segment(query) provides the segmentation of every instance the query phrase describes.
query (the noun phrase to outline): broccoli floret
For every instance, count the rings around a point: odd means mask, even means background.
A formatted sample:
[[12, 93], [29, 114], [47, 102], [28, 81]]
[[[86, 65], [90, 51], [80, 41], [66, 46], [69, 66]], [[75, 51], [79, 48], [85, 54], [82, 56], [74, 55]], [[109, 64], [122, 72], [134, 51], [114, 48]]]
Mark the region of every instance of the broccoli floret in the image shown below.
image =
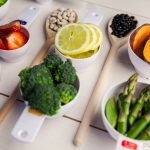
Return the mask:
[[56, 54], [54, 53], [56, 52], [51, 52], [51, 54], [50, 52], [44, 60], [44, 62], [47, 68], [49, 68], [49, 70], [53, 72], [54, 70], [58, 68], [59, 65], [63, 64], [63, 62], [60, 57]]
[[61, 104], [60, 97], [58, 93], [55, 89], [55, 88], [49, 85], [43, 85], [45, 86], [41, 85], [43, 86], [39, 85], [41, 86], [36, 86], [33, 91], [28, 97], [28, 102], [30, 106], [36, 109], [37, 109], [45, 114], [52, 116], [52, 115], [56, 114], [59, 110], [61, 106]]
[[62, 104], [66, 104], [70, 102], [72, 100], [73, 100], [77, 93], [77, 91], [73, 85], [65, 84], [66, 83], [62, 83], [58, 85], [57, 86], [56, 88], [60, 96], [61, 102]]
[[47, 67], [43, 64], [35, 66], [34, 66], [31, 71], [29, 79], [29, 82], [31, 82], [31, 84], [36, 85], [34, 84], [45, 85], [53, 85], [53, 79], [51, 74]]
[[59, 66], [57, 70], [55, 72], [54, 76], [54, 80], [58, 83], [59, 83], [74, 84], [77, 77], [75, 68], [72, 66], [72, 63], [68, 58], [65, 63]]
[[[21, 81], [21, 89], [23, 93], [23, 97], [25, 100], [29, 98], [28, 97], [29, 93], [34, 92], [32, 91], [35, 85], [52, 85], [53, 87], [53, 79], [51, 74], [47, 67], [43, 64], [35, 66], [29, 71], [29, 72], [25, 70], [24, 70], [20, 73]], [[29, 73], [24, 73], [24, 72], [28, 72]]]
[[21, 80], [21, 87], [24, 88], [25, 88], [28, 81], [28, 78], [31, 71], [31, 68], [30, 67], [26, 67], [26, 68], [22, 70], [19, 74], [19, 76]]

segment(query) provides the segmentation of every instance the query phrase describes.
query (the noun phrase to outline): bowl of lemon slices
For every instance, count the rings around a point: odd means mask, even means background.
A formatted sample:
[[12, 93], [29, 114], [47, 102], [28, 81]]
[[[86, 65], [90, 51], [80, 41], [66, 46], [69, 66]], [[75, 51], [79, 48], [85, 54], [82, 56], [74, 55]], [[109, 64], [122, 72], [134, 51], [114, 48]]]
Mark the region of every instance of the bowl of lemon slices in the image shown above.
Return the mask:
[[103, 36], [101, 30], [97, 25], [89, 23], [71, 23], [67, 25], [66, 25], [58, 30], [55, 40], [55, 50], [57, 54], [59, 54], [62, 59], [71, 59], [72, 62], [75, 68], [78, 70], [82, 69], [88, 66], [94, 61], [97, 59], [100, 54], [100, 52]]

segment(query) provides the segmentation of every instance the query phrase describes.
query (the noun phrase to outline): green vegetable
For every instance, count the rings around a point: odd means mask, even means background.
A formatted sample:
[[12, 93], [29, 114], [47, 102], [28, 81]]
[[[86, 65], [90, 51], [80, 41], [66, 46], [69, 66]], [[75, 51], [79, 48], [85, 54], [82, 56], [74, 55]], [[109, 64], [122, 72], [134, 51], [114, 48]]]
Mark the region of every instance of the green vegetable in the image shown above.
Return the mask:
[[133, 96], [136, 90], [137, 84], [137, 77], [138, 77], [136, 73], [134, 74], [129, 78], [125, 87], [123, 93], [124, 96], [128, 95], [130, 92]]
[[67, 104], [68, 103], [76, 96], [77, 92], [77, 91], [73, 85], [65, 84], [66, 83], [62, 83], [57, 85], [56, 89], [58, 92], [60, 96], [61, 102], [63, 104]]
[[49, 85], [44, 85], [40, 86], [35, 86], [34, 90], [33, 91], [28, 97], [28, 101], [30, 106], [34, 108], [39, 110], [45, 114], [50, 115], [50, 116], [56, 114], [60, 108], [61, 106], [61, 102], [59, 94], [55, 89], [55, 88]]
[[134, 106], [134, 105], [137, 101], [137, 98], [133, 96], [131, 100], [131, 107]]
[[74, 84], [77, 77], [75, 68], [72, 66], [72, 64], [71, 60], [67, 59], [66, 62], [58, 67], [58, 71], [57, 69], [54, 74], [54, 78], [57, 83], [63, 83], [61, 82], [68, 84]]
[[56, 54], [54, 53], [56, 52], [51, 52], [51, 54], [50, 52], [44, 60], [44, 62], [47, 68], [49, 68], [50, 71], [53, 72], [57, 69], [58, 69], [58, 68], [62, 63], [63, 65], [63, 62], [60, 57]]
[[117, 129], [120, 133], [125, 134], [127, 130], [127, 123], [129, 112], [131, 101], [136, 89], [137, 83], [137, 74], [132, 75], [130, 78], [129, 78], [125, 87], [124, 86], [123, 94], [122, 92], [119, 96], [119, 103], [118, 101], [119, 109], [119, 115], [118, 120]]
[[117, 123], [118, 114], [117, 113], [117, 105], [114, 97], [112, 97], [107, 101], [106, 105], [105, 112], [107, 120], [109, 121], [113, 128], [115, 128], [115, 127]]
[[35, 85], [37, 86], [44, 85], [53, 85], [53, 81], [52, 76], [48, 69], [44, 64], [42, 64], [40, 65], [35, 66], [32, 68], [27, 68], [20, 72], [19, 75], [21, 79], [21, 89], [23, 93], [23, 98], [26, 100], [28, 100], [28, 96], [34, 91], [32, 91]]
[[129, 118], [129, 124], [132, 125], [133, 125], [133, 124], [137, 118], [139, 113], [141, 112], [144, 105], [144, 102], [148, 101], [150, 98], [150, 86], [147, 86], [147, 87], [143, 89], [138, 99], [137, 100], [136, 104], [134, 105], [130, 113]]
[[22, 88], [26, 88], [28, 82], [28, 78], [32, 69], [29, 67], [27, 67], [19, 73], [19, 76], [21, 80], [21, 86]]
[[146, 114], [135, 122], [135, 123], [127, 133], [127, 136], [131, 138], [136, 138], [146, 127], [150, 122], [150, 113], [149, 113], [147, 114]]
[[[76, 91], [74, 84], [77, 76], [76, 72], [70, 60], [67, 60], [64, 64], [63, 62], [59, 57], [59, 56], [52, 52], [45, 58], [43, 63], [39, 65], [37, 65], [31, 68], [29, 67], [26, 68], [19, 73], [19, 76], [21, 80], [21, 84], [20, 84], [24, 100], [28, 101], [29, 105], [34, 108], [39, 110], [44, 113], [48, 115], [53, 115], [57, 113], [61, 107], [61, 105], [69, 103], [74, 98], [77, 93], [77, 89]], [[56, 79], [60, 79], [57, 82]], [[56, 77], [58, 76], [59, 78]]]
[[141, 132], [137, 138], [139, 140], [150, 140], [150, 123], [143, 132]]
[[0, 6], [4, 5], [7, 1], [8, 0], [0, 0]]
[[124, 98], [123, 93], [120, 93], [118, 96], [117, 104], [118, 108], [118, 110], [122, 109], [122, 102]]
[[143, 110], [143, 114], [145, 114], [149, 112], [150, 112], [150, 98], [148, 101], [144, 103]]

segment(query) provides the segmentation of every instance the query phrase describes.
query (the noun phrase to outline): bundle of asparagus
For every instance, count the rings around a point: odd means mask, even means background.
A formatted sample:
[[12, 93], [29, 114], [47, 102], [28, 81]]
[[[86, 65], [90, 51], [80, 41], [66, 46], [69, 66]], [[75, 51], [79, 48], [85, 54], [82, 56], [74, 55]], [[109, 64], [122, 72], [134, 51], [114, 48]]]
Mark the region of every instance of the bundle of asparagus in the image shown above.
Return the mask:
[[138, 98], [135, 98], [135, 93], [137, 85], [137, 78], [138, 78], [137, 74], [133, 74], [128, 80], [122, 92], [118, 96], [117, 100], [116, 102], [115, 97], [111, 97], [107, 102], [105, 110], [106, 117], [112, 126], [114, 128], [122, 134], [129, 137], [134, 139], [145, 140], [150, 140], [150, 85], [149, 85], [141, 91]]

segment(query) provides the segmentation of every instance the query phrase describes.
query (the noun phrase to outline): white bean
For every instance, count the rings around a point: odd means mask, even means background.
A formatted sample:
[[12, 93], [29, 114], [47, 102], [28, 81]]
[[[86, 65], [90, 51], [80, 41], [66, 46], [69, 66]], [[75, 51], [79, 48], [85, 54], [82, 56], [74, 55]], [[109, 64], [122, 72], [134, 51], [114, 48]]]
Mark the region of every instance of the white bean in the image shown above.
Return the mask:
[[56, 17], [51, 17], [50, 20], [51, 23], [56, 23], [57, 21]]
[[62, 20], [62, 16], [60, 15], [59, 15], [56, 17], [60, 20]]
[[69, 20], [69, 22], [74, 22], [75, 20], [75, 18], [74, 17], [70, 17]]
[[55, 25], [56, 24], [50, 24], [50, 27], [49, 25], [50, 29], [54, 29]]
[[61, 11], [57, 14], [61, 16], [62, 16], [63, 12], [64, 11]]
[[57, 13], [55, 12], [50, 15], [53, 17], [57, 17]]
[[62, 24], [64, 25], [68, 24], [68, 21], [64, 19], [62, 19]]
[[71, 17], [75, 17], [76, 15], [73, 11], [70, 15]]
[[59, 8], [58, 10], [62, 12], [63, 10], [64, 12], [65, 8]]
[[55, 25], [54, 30], [57, 31], [58, 29], [57, 25], [56, 27]]

